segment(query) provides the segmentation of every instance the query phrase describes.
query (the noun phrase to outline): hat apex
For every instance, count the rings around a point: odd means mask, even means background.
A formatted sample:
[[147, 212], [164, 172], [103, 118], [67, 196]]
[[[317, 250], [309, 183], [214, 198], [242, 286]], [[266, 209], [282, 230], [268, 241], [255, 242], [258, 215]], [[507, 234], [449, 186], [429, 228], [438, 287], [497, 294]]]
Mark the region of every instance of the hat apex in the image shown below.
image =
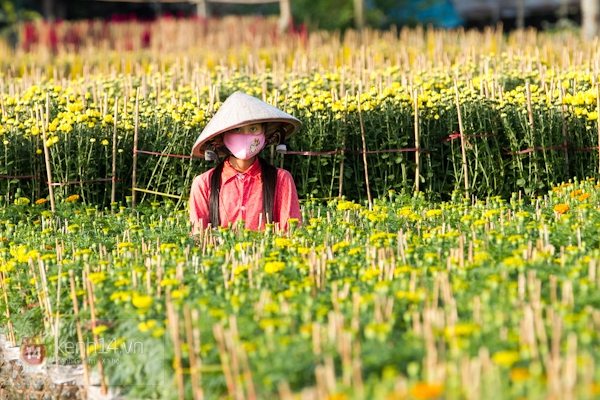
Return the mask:
[[289, 138], [300, 129], [302, 124], [298, 119], [287, 113], [259, 99], [242, 92], [236, 91], [227, 98], [207, 124], [196, 141], [192, 149], [192, 155], [196, 157], [204, 157], [204, 153], [206, 146], [211, 140], [215, 142], [217, 150], [222, 141], [218, 136], [225, 132], [238, 127], [254, 123], [267, 123], [267, 128], [265, 134], [267, 144], [271, 136], [281, 127], [285, 132], [285, 139]]

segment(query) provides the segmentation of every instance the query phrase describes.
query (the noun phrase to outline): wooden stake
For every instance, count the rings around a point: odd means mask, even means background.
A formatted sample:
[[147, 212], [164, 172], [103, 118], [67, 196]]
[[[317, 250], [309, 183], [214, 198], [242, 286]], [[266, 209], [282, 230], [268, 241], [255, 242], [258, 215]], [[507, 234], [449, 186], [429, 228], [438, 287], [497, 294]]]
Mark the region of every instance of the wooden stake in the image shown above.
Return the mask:
[[418, 93], [415, 89], [413, 93], [414, 101], [414, 126], [415, 148], [416, 148], [415, 155], [415, 191], [419, 193], [420, 179], [420, 160], [419, 147], [420, 149], [419, 140], [419, 116], [418, 97]]
[[[563, 101], [563, 93], [564, 87], [559, 83], [557, 87], [558, 89], [561, 106], [562, 135], [564, 139], [564, 144], [565, 146], [564, 151], [566, 172], [566, 176], [570, 176], [569, 169], [569, 163], [568, 150], [567, 146], [568, 140], [567, 121], [565, 115], [565, 105]], [[599, 142], [600, 140], [600, 124], [598, 127]], [[600, 167], [600, 156], [599, 158], [599, 169]], [[600, 146], [599, 148], [599, 155], [600, 153]], [[600, 174], [600, 168], [598, 172]], [[554, 86], [554, 80], [553, 83]], [[598, 104], [598, 98], [597, 101]]]
[[367, 157], [366, 150], [367, 152], [364, 126], [362, 116], [361, 105], [360, 100], [361, 102], [361, 95], [362, 85], [361, 85], [358, 92], [357, 99], [357, 107], [359, 118], [361, 134], [362, 143], [363, 157], [364, 171], [366, 186], [369, 209], [370, 211], [372, 208], [372, 200], [370, 190], [369, 178], [368, 171]]
[[89, 386], [90, 384], [88, 365], [86, 358], [87, 358], [83, 335], [79, 318], [79, 309], [77, 297], [76, 292], [76, 288], [73, 270], [69, 270], [69, 274], [71, 291], [75, 321], [79, 347], [84, 373], [85, 384]]
[[8, 292], [6, 288], [6, 286], [4, 282], [5, 276], [5, 274], [0, 272], [0, 284], [1, 284], [4, 295], [6, 307], [6, 315], [8, 322], [9, 334], [8, 336], [12, 346], [16, 346], [16, 341], [15, 337], [12, 323], [10, 319], [10, 311], [8, 297]]
[[[50, 202], [51, 206], [51, 210], [53, 213], [56, 211], [55, 204], [54, 192], [52, 182], [52, 175], [50, 161], [49, 150], [47, 144], [46, 128], [45, 123], [43, 120], [43, 114], [41, 106], [39, 108], [40, 117], [40, 121], [42, 126], [42, 134], [44, 154], [49, 192]], [[49, 95], [47, 95], [46, 112], [49, 113]]]
[[229, 363], [229, 357], [225, 347], [223, 329], [221, 323], [213, 325], [213, 332], [218, 349], [220, 357], [222, 367], [228, 391], [230, 398], [235, 398], [236, 392], [236, 385], [232, 375]]
[[[600, 176], [600, 115], [597, 119], [598, 140], [598, 173]], [[597, 113], [600, 114], [600, 83], [597, 83], [596, 87], [597, 89]]]
[[345, 146], [347, 130], [347, 118], [348, 110], [347, 112], [348, 102], [348, 95], [346, 92], [344, 100], [344, 107], [343, 124], [344, 128], [343, 133], [341, 147], [341, 157], [339, 173], [339, 184], [338, 197], [342, 197], [343, 192], [344, 170], [345, 150]]
[[58, 365], [59, 336], [60, 330], [60, 297], [61, 283], [62, 263], [59, 263], [58, 266], [57, 292], [56, 307], [55, 312], [56, 310], [55, 323], [54, 335], [55, 349], [55, 364]]
[[236, 386], [235, 394], [234, 398], [237, 400], [244, 400], [245, 398], [243, 389], [241, 385], [242, 380], [240, 372], [240, 366], [237, 352], [235, 347], [233, 335], [230, 328], [229, 330], [224, 330], [223, 335], [226, 350], [230, 356], [228, 358], [231, 362], [231, 367], [232, 377], [235, 383], [239, 383], [239, 386]]
[[232, 348], [232, 352], [236, 353], [242, 368], [242, 374], [247, 394], [247, 398], [250, 400], [256, 400], [257, 397], [253, 381], [247, 354], [243, 345], [236, 340], [239, 336], [237, 328], [237, 321], [235, 316], [230, 316], [229, 320], [230, 322], [230, 333]]
[[181, 340], [179, 333], [179, 316], [174, 310], [170, 294], [170, 290], [166, 290], [166, 302], [167, 318], [174, 347], [175, 355], [174, 365], [179, 397], [179, 399], [185, 399], [185, 387], [182, 364]]
[[455, 94], [455, 98], [457, 110], [457, 114], [460, 132], [461, 148], [463, 172], [464, 176], [465, 197], [469, 198], [468, 167], [466, 157], [466, 151], [462, 118], [461, 114], [459, 97], [458, 84], [456, 79], [454, 80]]
[[40, 273], [41, 281], [43, 296], [47, 310], [48, 310], [49, 324], [51, 328], [53, 335], [54, 333], [54, 326], [51, 319], [52, 311], [50, 300], [48, 294], [49, 293], [47, 285], [47, 281], [44, 267], [43, 262], [38, 253], [38, 266]]
[[51, 326], [51, 316], [45, 302], [43, 301], [42, 292], [40, 289], [41, 281], [38, 285], [38, 278], [35, 269], [33, 259], [30, 257], [28, 260], [28, 264], [30, 268], [30, 272], [33, 277], [38, 299], [39, 304], [42, 309], [44, 313], [44, 326]]
[[4, 79], [1, 80], [0, 93], [0, 105], [2, 116], [3, 118], [5, 115], [5, 111], [4, 98], [5, 88]]
[[136, 188], [137, 166], [137, 148], [138, 142], [139, 120], [139, 87], [136, 92], [135, 109], [135, 122], [134, 129], [133, 152], [133, 162], [132, 183], [131, 206], [133, 208], [135, 208], [136, 202]]
[[290, 387], [287, 381], [280, 381], [278, 385], [278, 394], [280, 399], [283, 400], [293, 400], [294, 398], [291, 391]]
[[117, 132], [118, 110], [118, 97], [115, 97], [114, 108], [114, 124], [113, 133], [112, 156], [112, 175], [111, 198], [111, 203], [114, 203], [116, 200], [116, 168], [117, 146]]
[[192, 391], [194, 400], [202, 400], [204, 395], [201, 383], [201, 369], [202, 363], [200, 350], [201, 346], [200, 339], [200, 330], [197, 328], [193, 328], [193, 326], [197, 326], [198, 320], [198, 311], [196, 310], [191, 311], [187, 305], [184, 309], [184, 315], [186, 334], [186, 340], [188, 344], [188, 351], [190, 363], [190, 372], [192, 383]]
[[364, 393], [364, 388], [362, 378], [362, 364], [359, 358], [355, 358], [353, 362], [353, 382], [357, 398], [362, 398]]
[[[86, 283], [90, 308], [90, 313], [92, 325], [93, 330], [96, 326], [95, 301], [94, 297], [93, 283], [87, 278]], [[101, 357], [97, 356], [97, 364], [100, 376], [101, 391], [102, 395], [107, 395], [107, 388], [105, 380], [102, 361]], [[96, 348], [100, 348], [98, 334], [93, 332], [94, 343]], [[89, 275], [89, 265], [86, 264], [86, 271], [88, 277]]]

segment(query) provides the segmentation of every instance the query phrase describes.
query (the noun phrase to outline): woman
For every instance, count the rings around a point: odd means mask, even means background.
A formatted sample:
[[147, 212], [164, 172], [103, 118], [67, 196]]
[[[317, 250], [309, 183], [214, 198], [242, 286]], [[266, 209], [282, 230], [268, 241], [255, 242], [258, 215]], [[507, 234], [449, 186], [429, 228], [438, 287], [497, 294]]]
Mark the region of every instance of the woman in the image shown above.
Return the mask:
[[246, 229], [257, 230], [264, 229], [266, 223], [277, 223], [280, 229], [287, 229], [291, 218], [300, 221], [300, 211], [297, 192], [292, 176], [288, 171], [273, 166], [257, 155], [263, 148], [271, 144], [277, 144], [277, 151], [286, 152], [285, 140], [300, 129], [301, 123], [298, 119], [256, 98], [240, 92], [236, 92], [227, 98], [203, 130], [193, 147], [192, 155], [210, 160], [218, 160], [220, 154], [225, 157], [216, 167], [196, 177], [192, 184], [189, 204], [190, 220], [193, 226], [192, 234], [197, 234], [200, 229], [208, 227], [225, 226], [243, 220]]

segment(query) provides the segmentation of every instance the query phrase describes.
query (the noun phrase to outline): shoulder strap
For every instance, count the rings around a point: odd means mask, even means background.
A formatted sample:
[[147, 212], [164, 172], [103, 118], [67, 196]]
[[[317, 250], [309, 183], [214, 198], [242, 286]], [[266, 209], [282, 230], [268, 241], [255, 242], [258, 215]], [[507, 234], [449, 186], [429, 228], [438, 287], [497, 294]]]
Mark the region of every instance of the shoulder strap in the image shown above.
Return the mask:
[[210, 199], [209, 208], [210, 222], [213, 228], [220, 227], [219, 200], [221, 184], [221, 175], [223, 168], [225, 159], [220, 163], [215, 167], [210, 180]]

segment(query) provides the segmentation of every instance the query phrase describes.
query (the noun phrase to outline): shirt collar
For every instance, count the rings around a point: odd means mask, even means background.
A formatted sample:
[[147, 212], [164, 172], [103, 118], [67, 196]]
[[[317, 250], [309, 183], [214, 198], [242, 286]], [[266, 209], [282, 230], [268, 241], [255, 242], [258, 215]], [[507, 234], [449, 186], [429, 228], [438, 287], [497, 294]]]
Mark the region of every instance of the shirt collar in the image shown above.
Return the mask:
[[[257, 156], [254, 161], [252, 165], [243, 173], [246, 177], [250, 177], [255, 179], [260, 180], [261, 176], [261, 166]], [[222, 174], [222, 181], [224, 182], [228, 181], [239, 173], [230, 163], [228, 159], [224, 163]]]

